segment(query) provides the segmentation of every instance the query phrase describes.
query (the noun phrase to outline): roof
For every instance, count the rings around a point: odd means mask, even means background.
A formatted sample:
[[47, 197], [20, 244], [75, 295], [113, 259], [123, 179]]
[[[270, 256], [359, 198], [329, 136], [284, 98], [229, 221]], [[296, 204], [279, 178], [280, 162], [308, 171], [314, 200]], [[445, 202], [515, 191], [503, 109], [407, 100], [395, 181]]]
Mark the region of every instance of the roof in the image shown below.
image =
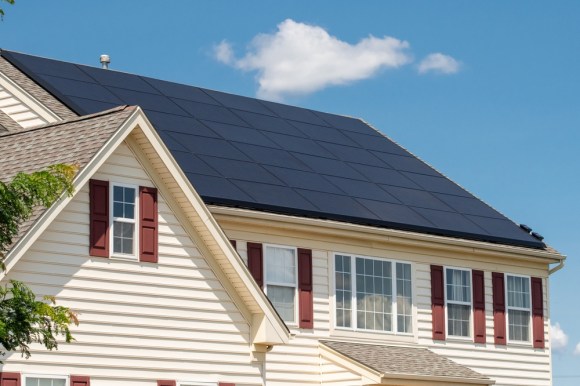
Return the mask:
[[20, 226], [19, 233], [5, 257], [6, 270], [0, 271], [0, 279], [5, 276], [50, 224], [74, 197], [118, 146], [130, 136], [129, 144], [140, 150], [135, 153], [146, 166], [150, 176], [165, 198], [175, 197], [182, 211], [201, 239], [200, 250], [207, 247], [232, 285], [233, 296], [239, 296], [251, 314], [247, 316], [255, 329], [252, 340], [254, 344], [270, 345], [288, 342], [290, 332], [249, 271], [210, 212], [181, 171], [141, 109], [135, 106], [121, 106], [104, 112], [12, 133], [0, 137], [0, 181], [9, 181], [18, 172], [32, 172], [56, 163], [75, 163], [80, 167], [73, 181], [75, 193], [71, 196], [64, 195], [48, 208], [37, 208], [32, 217]]
[[430, 350], [425, 348], [380, 345], [333, 341], [320, 341], [320, 343], [334, 351], [355, 361], [362, 365], [379, 373], [384, 377], [407, 375], [428, 377], [457, 378], [463, 380], [469, 379], [494, 382], [487, 377]]
[[2, 56], [79, 115], [86, 115], [123, 104], [139, 105], [144, 110], [168, 148], [206, 203], [333, 220], [534, 248], [545, 248], [544, 244], [523, 230], [518, 225], [465, 190], [400, 146], [361, 120], [124, 73], [37, 57], [3, 50]]
[[[136, 108], [123, 106], [96, 114], [67, 120], [56, 123], [11, 133], [0, 136], [0, 181], [9, 182], [17, 173], [22, 172], [28, 173], [42, 170], [51, 165], [61, 163], [78, 165], [80, 171], [110, 137], [126, 120]], [[19, 241], [46, 209], [38, 207], [34, 210], [31, 217], [20, 225], [18, 235], [12, 240], [12, 244], [8, 249]]]

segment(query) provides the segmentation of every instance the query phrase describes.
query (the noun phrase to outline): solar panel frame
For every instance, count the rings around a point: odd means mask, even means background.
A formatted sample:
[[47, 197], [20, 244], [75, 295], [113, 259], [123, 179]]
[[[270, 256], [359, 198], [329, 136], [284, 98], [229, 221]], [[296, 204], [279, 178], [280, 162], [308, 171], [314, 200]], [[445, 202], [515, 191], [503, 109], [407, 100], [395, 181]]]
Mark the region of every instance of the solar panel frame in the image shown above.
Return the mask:
[[[522, 230], [513, 222], [359, 119], [218, 92], [135, 75], [57, 61], [1, 50], [2, 56], [79, 115], [94, 113], [122, 104], [136, 104], [142, 107], [206, 203], [232, 206], [341, 221], [536, 248], [542, 248], [546, 245]], [[222, 171], [208, 165], [207, 160]]]

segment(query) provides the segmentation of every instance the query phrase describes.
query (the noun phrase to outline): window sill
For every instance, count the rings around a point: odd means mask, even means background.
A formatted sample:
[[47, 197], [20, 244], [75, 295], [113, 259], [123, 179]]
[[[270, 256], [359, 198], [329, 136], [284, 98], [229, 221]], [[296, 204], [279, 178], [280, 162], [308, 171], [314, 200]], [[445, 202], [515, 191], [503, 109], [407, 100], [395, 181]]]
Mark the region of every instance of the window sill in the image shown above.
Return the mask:
[[129, 261], [133, 261], [138, 262], [139, 260], [137, 256], [135, 255], [128, 255], [116, 254], [112, 254], [111, 256], [110, 254], [110, 259], [117, 260]]
[[416, 336], [412, 333], [395, 333], [383, 331], [361, 330], [335, 328], [331, 331], [330, 338], [351, 338], [360, 341], [370, 341], [375, 342], [379, 340], [387, 342], [416, 343]]

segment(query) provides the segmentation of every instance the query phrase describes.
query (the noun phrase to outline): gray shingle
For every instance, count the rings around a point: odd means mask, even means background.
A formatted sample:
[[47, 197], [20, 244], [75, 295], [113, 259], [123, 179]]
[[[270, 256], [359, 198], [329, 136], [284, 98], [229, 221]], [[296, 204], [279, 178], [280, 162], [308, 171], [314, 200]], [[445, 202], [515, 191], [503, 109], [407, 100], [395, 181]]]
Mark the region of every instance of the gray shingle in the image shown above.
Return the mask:
[[[9, 182], [14, 176], [20, 172], [28, 173], [42, 170], [51, 165], [62, 163], [69, 164], [77, 164], [80, 171], [135, 110], [135, 107], [122, 106], [117, 108], [91, 115], [11, 133], [0, 136], [0, 181]], [[13, 241], [9, 249], [25, 234], [44, 211], [44, 208], [36, 208], [31, 217], [20, 225], [19, 233]]]
[[78, 116], [76, 114], [43, 88], [41, 87], [4, 58], [0, 56], [0, 71], [10, 78], [32, 96], [60, 117], [64, 119], [70, 119]]
[[320, 343], [339, 353], [356, 361], [363, 365], [387, 376], [392, 375], [405, 375], [428, 376], [484, 380], [490, 379], [465, 366], [458, 364], [443, 356], [435, 353], [426, 348], [379, 345], [332, 341], [320, 341]]

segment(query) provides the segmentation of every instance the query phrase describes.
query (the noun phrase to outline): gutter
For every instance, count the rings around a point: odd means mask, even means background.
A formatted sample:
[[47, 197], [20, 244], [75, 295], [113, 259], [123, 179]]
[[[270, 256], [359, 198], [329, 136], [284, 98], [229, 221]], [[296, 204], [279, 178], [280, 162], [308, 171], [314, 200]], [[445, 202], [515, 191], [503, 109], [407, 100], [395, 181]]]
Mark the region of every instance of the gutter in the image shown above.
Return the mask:
[[548, 274], [549, 276], [553, 274], [558, 271], [564, 267], [564, 263], [566, 259], [566, 256], [565, 256], [563, 257], [562, 257], [556, 266], [550, 269], [549, 268]]

